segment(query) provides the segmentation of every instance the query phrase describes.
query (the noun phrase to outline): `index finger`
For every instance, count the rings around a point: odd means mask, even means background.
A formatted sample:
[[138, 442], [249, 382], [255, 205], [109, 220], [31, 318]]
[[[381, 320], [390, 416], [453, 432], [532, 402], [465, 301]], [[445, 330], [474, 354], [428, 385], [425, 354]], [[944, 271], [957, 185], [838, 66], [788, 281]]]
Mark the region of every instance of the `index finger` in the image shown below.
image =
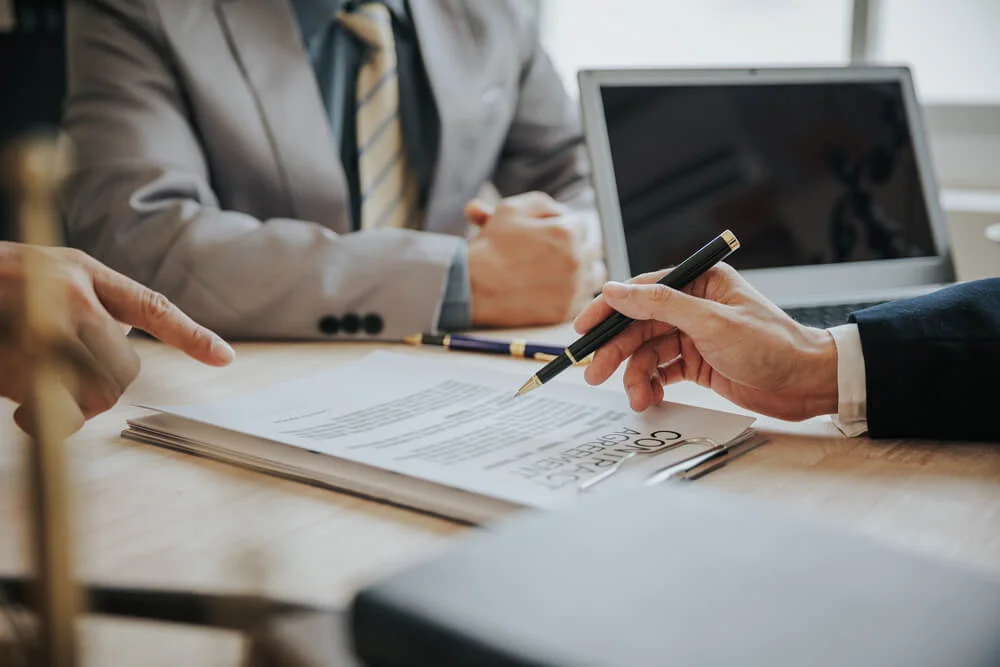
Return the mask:
[[141, 329], [165, 343], [182, 351], [197, 360], [210, 365], [222, 366], [231, 362], [234, 356], [232, 348], [215, 333], [195, 322], [164, 296], [93, 260], [90, 266], [96, 295], [112, 317], [119, 321]]
[[[580, 334], [584, 334], [609, 316], [615, 311], [608, 305], [603, 295], [598, 296], [578, 315], [573, 324], [575, 330]], [[641, 274], [626, 282], [644, 284], [656, 283], [672, 269], [664, 269], [658, 271]]]

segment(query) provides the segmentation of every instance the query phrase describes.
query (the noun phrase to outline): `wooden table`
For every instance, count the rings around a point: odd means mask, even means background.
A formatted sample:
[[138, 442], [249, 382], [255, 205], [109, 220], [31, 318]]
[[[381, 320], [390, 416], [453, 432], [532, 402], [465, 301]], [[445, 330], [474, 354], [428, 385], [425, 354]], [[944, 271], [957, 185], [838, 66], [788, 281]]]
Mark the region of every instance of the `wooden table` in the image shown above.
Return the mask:
[[[444, 547], [469, 528], [407, 510], [241, 470], [231, 466], [118, 438], [126, 418], [143, 413], [132, 404], [173, 404], [205, 400], [324, 370], [384, 346], [372, 344], [252, 343], [237, 345], [237, 362], [225, 369], [207, 368], [152, 340], [136, 339], [144, 370], [117, 408], [92, 420], [70, 443], [77, 526], [78, 572], [84, 580], [116, 584], [259, 593], [330, 606], [344, 604], [364, 583]], [[756, 426], [770, 436], [770, 443], [698, 483], [773, 502], [819, 520], [841, 525], [902, 549], [928, 554], [1000, 577], [1000, 444], [924, 443], [842, 438], [827, 417], [795, 424], [762, 418]], [[244, 643], [237, 634], [89, 617], [83, 624], [87, 665], [236, 665]], [[9, 420], [10, 404], [0, 404], [0, 573], [21, 573], [28, 567], [24, 487], [21, 478], [25, 442]], [[705, 390], [686, 384], [668, 388], [667, 398], [723, 409], [739, 410]], [[470, 366], [523, 364], [527, 376], [531, 363], [464, 354]], [[565, 342], [572, 338], [567, 327], [533, 332], [532, 339]], [[394, 348], [412, 354], [453, 354], [437, 349]], [[571, 370], [566, 381], [583, 382], [580, 371]]]

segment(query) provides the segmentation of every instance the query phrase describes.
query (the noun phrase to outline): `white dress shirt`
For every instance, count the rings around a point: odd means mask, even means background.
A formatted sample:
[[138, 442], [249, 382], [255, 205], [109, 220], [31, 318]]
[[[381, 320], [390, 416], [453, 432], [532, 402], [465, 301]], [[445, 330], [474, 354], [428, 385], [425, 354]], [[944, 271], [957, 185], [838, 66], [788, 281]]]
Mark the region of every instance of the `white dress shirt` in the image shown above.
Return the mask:
[[833, 420], [838, 429], [847, 437], [855, 437], [867, 432], [866, 385], [865, 365], [859, 332], [856, 324], [846, 324], [829, 329], [835, 343], [838, 354], [838, 413]]

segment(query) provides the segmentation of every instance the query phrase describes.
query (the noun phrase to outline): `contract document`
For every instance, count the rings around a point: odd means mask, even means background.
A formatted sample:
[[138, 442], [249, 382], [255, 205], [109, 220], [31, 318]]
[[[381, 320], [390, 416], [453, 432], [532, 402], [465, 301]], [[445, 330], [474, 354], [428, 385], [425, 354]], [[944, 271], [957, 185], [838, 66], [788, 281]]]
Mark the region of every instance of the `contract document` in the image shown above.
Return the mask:
[[[513, 395], [525, 374], [470, 366], [458, 355], [431, 358], [379, 351], [330, 371], [213, 402], [182, 406], [149, 406], [154, 414], [130, 421], [123, 437], [195, 453], [268, 473], [352, 492], [469, 522], [484, 522], [519, 508], [548, 508], [571, 503], [585, 493], [642, 483], [666, 465], [713, 446], [732, 442], [749, 435], [753, 417], [667, 402], [639, 414], [630, 411], [624, 392], [555, 381], [536, 392], [515, 399]], [[606, 479], [588, 488], [586, 481], [599, 475]]]

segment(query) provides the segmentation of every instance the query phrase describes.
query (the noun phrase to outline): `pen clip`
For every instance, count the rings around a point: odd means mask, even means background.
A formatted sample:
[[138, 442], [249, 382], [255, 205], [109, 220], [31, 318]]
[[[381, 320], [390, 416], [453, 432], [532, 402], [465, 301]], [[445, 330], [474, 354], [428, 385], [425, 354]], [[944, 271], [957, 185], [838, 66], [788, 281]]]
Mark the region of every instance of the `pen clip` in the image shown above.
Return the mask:
[[768, 439], [759, 433], [739, 444], [735, 444], [727, 448], [725, 455], [712, 460], [696, 466], [690, 469], [683, 474], [683, 479], [687, 481], [694, 481], [728, 464], [732, 461], [750, 452], [767, 443]]
[[[730, 454], [741, 448], [739, 455], [764, 443], [766, 439], [758, 436], [752, 429], [748, 429], [743, 434], [724, 444], [720, 444], [708, 438], [691, 438], [692, 441], [698, 440], [710, 444], [709, 448], [699, 453], [673, 463], [651, 474], [644, 482], [644, 486], [654, 486], [669, 480], [686, 475], [707, 463], [717, 459], [728, 460]], [[752, 445], [742, 452], [742, 446], [748, 443]]]

